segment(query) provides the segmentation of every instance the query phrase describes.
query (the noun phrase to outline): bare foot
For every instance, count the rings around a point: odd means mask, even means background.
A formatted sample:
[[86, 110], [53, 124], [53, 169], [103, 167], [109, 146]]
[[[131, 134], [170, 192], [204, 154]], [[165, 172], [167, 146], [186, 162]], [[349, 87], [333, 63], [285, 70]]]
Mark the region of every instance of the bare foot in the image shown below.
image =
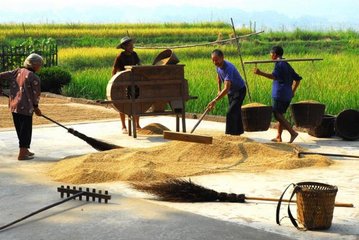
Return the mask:
[[122, 128], [122, 133], [124, 134], [128, 134], [128, 132], [126, 128]]
[[299, 134], [296, 132], [294, 133], [296, 134], [291, 135], [291, 137], [289, 143], [292, 143], [296, 138]]
[[274, 138], [270, 140], [273, 142], [282, 142], [282, 139], [277, 137], [278, 138]]

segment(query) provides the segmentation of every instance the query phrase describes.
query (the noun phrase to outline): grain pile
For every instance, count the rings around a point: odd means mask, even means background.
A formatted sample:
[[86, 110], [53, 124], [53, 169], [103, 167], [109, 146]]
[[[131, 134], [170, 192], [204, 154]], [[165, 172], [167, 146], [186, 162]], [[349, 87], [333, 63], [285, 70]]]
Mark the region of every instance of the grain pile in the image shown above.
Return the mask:
[[250, 103], [242, 106], [242, 108], [246, 108], [259, 107], [268, 106], [266, 105], [261, 103], [253, 102], [254, 103]]
[[57, 163], [50, 169], [49, 174], [55, 181], [77, 184], [105, 182], [110, 181], [149, 181], [162, 180], [175, 177], [183, 177], [213, 173], [233, 171], [248, 172], [259, 172], [271, 169], [290, 169], [315, 166], [318, 167], [325, 167], [331, 165], [332, 161], [325, 157], [312, 155], [304, 158], [298, 158], [293, 152], [293, 146], [286, 144], [270, 143], [266, 144], [258, 143], [243, 137], [233, 136], [219, 136], [214, 138], [213, 145], [175, 141], [169, 142], [157, 147], [141, 149], [118, 149], [105, 152], [100, 152], [73, 158], [63, 160]]
[[296, 103], [310, 104], [319, 104], [321, 103], [315, 100], [302, 100], [304, 101], [300, 101]]
[[163, 131], [168, 131], [169, 129], [161, 124], [157, 123], [152, 123], [142, 128], [137, 130], [137, 133], [143, 135], [162, 135], [163, 133]]

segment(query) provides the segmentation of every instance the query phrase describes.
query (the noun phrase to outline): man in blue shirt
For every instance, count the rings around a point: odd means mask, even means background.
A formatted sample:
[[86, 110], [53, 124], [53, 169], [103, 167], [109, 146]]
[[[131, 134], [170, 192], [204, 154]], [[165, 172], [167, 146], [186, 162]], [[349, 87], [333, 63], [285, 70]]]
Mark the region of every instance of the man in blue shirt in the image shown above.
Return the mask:
[[[299, 134], [293, 129], [288, 121], [284, 118], [284, 114], [289, 106], [292, 98], [293, 98], [302, 78], [302, 77], [297, 74], [288, 62], [282, 61], [275, 63], [275, 67], [272, 73], [266, 73], [261, 71], [257, 68], [254, 69], [254, 73], [267, 78], [273, 80], [272, 91], [272, 104], [274, 116], [278, 122], [278, 130], [277, 137], [271, 140], [277, 142], [282, 142], [282, 135], [283, 129], [288, 130], [291, 136], [289, 143], [292, 143]], [[278, 46], [274, 46], [271, 51], [271, 56], [272, 60], [282, 59], [282, 57], [284, 52], [282, 47]]]
[[[217, 74], [218, 88], [218, 93], [216, 97], [208, 104], [207, 108], [213, 109], [217, 101], [224, 97], [226, 95], [228, 95], [229, 105], [228, 110], [226, 116], [226, 128], [225, 133], [232, 135], [239, 135], [244, 132], [243, 128], [241, 112], [241, 107], [245, 97], [246, 93], [246, 89], [245, 84], [243, 80], [238, 71], [233, 64], [226, 60], [224, 60], [224, 55], [222, 51], [216, 48], [211, 55], [212, 61], [216, 67]], [[222, 90], [222, 84], [224, 85]]]

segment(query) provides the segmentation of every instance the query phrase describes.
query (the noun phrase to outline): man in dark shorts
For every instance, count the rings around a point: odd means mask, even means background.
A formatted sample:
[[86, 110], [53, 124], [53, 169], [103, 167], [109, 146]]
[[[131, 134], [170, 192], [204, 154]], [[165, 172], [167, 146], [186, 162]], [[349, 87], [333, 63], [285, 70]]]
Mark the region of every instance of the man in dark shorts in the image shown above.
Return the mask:
[[[217, 75], [218, 89], [218, 93], [216, 97], [208, 104], [207, 108], [213, 109], [217, 101], [224, 97], [226, 95], [228, 95], [229, 105], [228, 110], [226, 116], [226, 128], [225, 133], [232, 135], [239, 135], [244, 132], [243, 128], [241, 112], [241, 107], [245, 97], [246, 93], [246, 89], [244, 81], [240, 75], [238, 71], [233, 64], [226, 60], [224, 60], [224, 55], [222, 51], [216, 48], [211, 55], [212, 61], [216, 67]], [[222, 90], [222, 84], [224, 85]]]
[[[120, 44], [115, 48], [120, 48], [124, 50], [115, 59], [112, 71], [112, 75], [115, 75], [117, 72], [125, 70], [125, 66], [130, 65], [140, 65], [140, 60], [137, 54], [134, 50], [134, 40], [131, 38], [126, 36], [121, 39]], [[125, 114], [121, 112], [120, 113], [120, 117], [122, 125], [122, 131], [124, 134], [128, 134], [125, 122]], [[139, 116], [135, 116], [135, 121], [137, 129], [138, 128], [140, 128], [139, 120]]]
[[[289, 143], [292, 143], [299, 134], [293, 129], [288, 121], [284, 117], [285, 112], [286, 112], [295, 93], [300, 83], [302, 77], [298, 75], [288, 62], [282, 61], [275, 63], [275, 67], [272, 73], [267, 73], [263, 72], [257, 68], [254, 68], [254, 74], [256, 74], [267, 78], [273, 80], [272, 91], [272, 104], [274, 116], [278, 123], [278, 130], [277, 137], [271, 140], [277, 142], [282, 142], [282, 135], [283, 129], [286, 129], [291, 135]], [[282, 59], [283, 54], [284, 52], [282, 47], [278, 46], [274, 46], [270, 52], [272, 60]]]

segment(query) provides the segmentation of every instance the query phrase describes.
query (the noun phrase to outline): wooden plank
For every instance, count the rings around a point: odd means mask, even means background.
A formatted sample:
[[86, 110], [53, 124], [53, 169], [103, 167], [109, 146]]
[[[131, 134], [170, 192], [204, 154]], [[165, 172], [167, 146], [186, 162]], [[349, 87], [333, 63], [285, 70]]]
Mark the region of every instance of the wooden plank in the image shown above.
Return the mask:
[[164, 139], [174, 140], [190, 142], [194, 142], [206, 144], [212, 144], [213, 138], [213, 137], [206, 136], [202, 135], [198, 135], [186, 133], [173, 132], [169, 131], [164, 131], [163, 133]]

